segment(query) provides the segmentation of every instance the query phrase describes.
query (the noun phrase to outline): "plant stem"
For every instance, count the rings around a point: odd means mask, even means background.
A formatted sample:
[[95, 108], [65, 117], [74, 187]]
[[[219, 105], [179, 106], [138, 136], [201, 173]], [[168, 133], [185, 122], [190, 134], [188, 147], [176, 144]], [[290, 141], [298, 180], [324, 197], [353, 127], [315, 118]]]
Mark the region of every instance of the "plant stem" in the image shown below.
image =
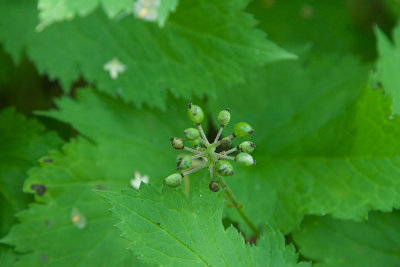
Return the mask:
[[217, 154], [218, 158], [222, 159], [226, 159], [234, 161], [235, 159], [235, 158], [231, 156], [227, 156], [222, 154]]
[[212, 163], [209, 167], [210, 177], [211, 177], [211, 181], [214, 181], [213, 174], [213, 167]]
[[206, 167], [207, 167], [207, 164], [203, 164], [197, 167], [187, 171], [181, 174], [184, 176], [186, 176], [193, 173]]
[[220, 137], [224, 128], [225, 127], [221, 125], [221, 127], [213, 143], [216, 144]]
[[208, 151], [204, 151], [202, 152], [197, 154], [191, 157], [192, 159], [196, 159], [201, 157], [205, 155], [207, 152]]
[[243, 210], [242, 207], [242, 205], [238, 202], [233, 194], [233, 193], [225, 182], [223, 178], [220, 175], [220, 181], [221, 185], [225, 188], [225, 191], [228, 197], [232, 203], [234, 207], [235, 207], [239, 214], [246, 223], [253, 231], [258, 238], [260, 234], [260, 233], [258, 229], [256, 227]]
[[196, 124], [196, 126], [201, 134], [201, 135], [203, 139], [206, 143], [207, 148], [209, 144], [207, 137], [206, 137], [201, 125], [202, 124]]
[[189, 148], [185, 146], [184, 147], [183, 149], [197, 154], [202, 153], [199, 151], [195, 150], [191, 148]]
[[231, 153], [236, 152], [238, 150], [237, 146], [225, 152], [224, 154], [227, 155]]

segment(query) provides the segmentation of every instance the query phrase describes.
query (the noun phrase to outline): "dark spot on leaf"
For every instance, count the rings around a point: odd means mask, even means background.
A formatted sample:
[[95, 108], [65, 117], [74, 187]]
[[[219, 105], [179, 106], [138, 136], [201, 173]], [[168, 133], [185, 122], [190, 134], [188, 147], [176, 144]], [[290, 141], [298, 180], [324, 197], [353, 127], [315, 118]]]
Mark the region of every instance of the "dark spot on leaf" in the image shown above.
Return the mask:
[[96, 189], [101, 190], [105, 189], [105, 187], [103, 185], [99, 184], [97, 186], [96, 184]]
[[41, 197], [45, 194], [46, 190], [46, 186], [45, 185], [37, 184], [32, 184], [30, 188], [35, 191], [36, 191], [36, 194]]
[[43, 254], [40, 259], [40, 260], [42, 263], [46, 263], [48, 260], [48, 256], [45, 254]]
[[51, 158], [47, 158], [43, 160], [43, 162], [50, 163], [54, 162], [53, 161]]
[[160, 226], [162, 224], [160, 222], [156, 222], [158, 223], [156, 224]]
[[53, 221], [49, 219], [45, 220], [45, 225], [50, 228], [52, 227], [53, 223]]

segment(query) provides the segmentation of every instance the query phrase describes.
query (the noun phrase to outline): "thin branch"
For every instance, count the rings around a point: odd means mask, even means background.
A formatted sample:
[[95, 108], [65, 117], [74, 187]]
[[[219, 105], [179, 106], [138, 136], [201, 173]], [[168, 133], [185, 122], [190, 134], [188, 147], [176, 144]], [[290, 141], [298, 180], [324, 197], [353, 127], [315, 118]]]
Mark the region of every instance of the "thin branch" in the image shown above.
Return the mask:
[[183, 176], [186, 176], [195, 172], [202, 169], [207, 167], [207, 166], [206, 162], [205, 164], [203, 164], [199, 166], [187, 171], [182, 173]]
[[232, 192], [228, 186], [225, 182], [223, 178], [220, 175], [220, 181], [221, 185], [225, 188], [225, 191], [228, 197], [232, 203], [234, 207], [235, 207], [239, 214], [250, 228], [251, 228], [258, 238], [260, 234], [260, 233], [256, 226], [253, 223], [242, 209], [242, 205], [237, 201]]
[[233, 160], [234, 162], [235, 158], [234, 157], [221, 154], [217, 154], [218, 158], [222, 159]]
[[209, 167], [210, 177], [211, 177], [211, 181], [214, 181], [213, 174], [213, 167], [212, 163]]
[[225, 127], [221, 125], [221, 127], [213, 143], [216, 144], [220, 137], [224, 128]]
[[201, 153], [201, 152], [185, 146], [184, 147], [183, 149], [197, 154]]
[[234, 152], [238, 151], [238, 149], [236, 145], [235, 147], [225, 152], [224, 155], [227, 155]]
[[201, 124], [196, 124], [196, 126], [201, 134], [201, 135], [203, 139], [206, 143], [207, 148], [209, 144], [209, 142], [202, 128]]
[[191, 157], [192, 159], [196, 159], [204, 156], [207, 152], [208, 151], [204, 151]]
[[199, 141], [204, 145], [207, 147], [209, 145], [206, 141], [201, 138], [199, 138]]

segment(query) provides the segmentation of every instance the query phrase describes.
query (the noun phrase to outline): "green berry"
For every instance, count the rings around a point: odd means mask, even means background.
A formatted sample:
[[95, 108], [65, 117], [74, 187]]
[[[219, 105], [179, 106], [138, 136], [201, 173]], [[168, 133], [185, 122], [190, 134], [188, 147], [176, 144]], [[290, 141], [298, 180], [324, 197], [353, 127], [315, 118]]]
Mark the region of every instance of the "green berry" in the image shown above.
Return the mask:
[[218, 192], [219, 191], [219, 187], [218, 183], [217, 183], [213, 181], [211, 181], [209, 185], [210, 190], [214, 192]]
[[219, 160], [216, 165], [216, 166], [218, 173], [219, 173], [224, 176], [230, 176], [234, 175], [233, 167], [232, 166], [228, 161], [224, 160]]
[[222, 139], [221, 138], [221, 143], [222, 147], [226, 148], [230, 146], [231, 146], [232, 142], [232, 140], [230, 138], [226, 137]]
[[219, 114], [218, 117], [218, 121], [221, 126], [226, 126], [229, 122], [231, 117], [230, 112], [230, 110], [228, 109], [224, 109], [226, 110], [222, 110]]
[[183, 180], [182, 175], [178, 173], [175, 173], [170, 175], [164, 180], [164, 184], [170, 187], [174, 187], [173, 188], [178, 186], [181, 185], [181, 184]]
[[247, 141], [242, 142], [239, 146], [239, 150], [246, 153], [250, 153], [254, 151], [254, 149], [256, 146], [253, 142]]
[[185, 155], [185, 156], [180, 157], [177, 162], [177, 169], [179, 170], [183, 169], [187, 169], [187, 168], [191, 167], [192, 163], [192, 160], [190, 156]]
[[193, 140], [191, 140], [189, 141], [191, 145], [195, 147], [199, 146], [201, 142], [200, 141], [198, 137], [197, 139]]
[[184, 147], [184, 143], [182, 139], [181, 138], [173, 137], [175, 138], [170, 138], [170, 140], [172, 144], [173, 148], [178, 149], [183, 149]]
[[191, 121], [197, 124], [199, 124], [203, 121], [204, 117], [204, 114], [202, 109], [198, 106], [191, 103], [188, 106], [188, 116]]
[[189, 128], [185, 130], [184, 129], [184, 134], [188, 140], [194, 140], [200, 137], [200, 134], [198, 130], [194, 128]]
[[235, 159], [236, 163], [237, 161], [240, 165], [248, 167], [247, 166], [255, 165], [255, 162], [253, 158], [250, 154], [242, 152], [238, 154], [237, 154]]
[[254, 131], [253, 129], [248, 123], [244, 122], [240, 122], [234, 125], [233, 132], [234, 136], [239, 137], [245, 137], [249, 135], [254, 133]]

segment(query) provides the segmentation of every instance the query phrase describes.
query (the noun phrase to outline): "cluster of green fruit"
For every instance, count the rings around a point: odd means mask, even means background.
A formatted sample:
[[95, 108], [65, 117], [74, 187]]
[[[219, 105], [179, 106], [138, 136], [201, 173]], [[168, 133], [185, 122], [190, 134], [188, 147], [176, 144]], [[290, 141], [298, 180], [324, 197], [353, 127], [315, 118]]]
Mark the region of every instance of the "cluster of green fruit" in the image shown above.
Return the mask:
[[[229, 109], [222, 110], [218, 116], [218, 122], [221, 127], [214, 141], [210, 143], [204, 133], [201, 124], [204, 119], [204, 112], [199, 106], [189, 103], [187, 112], [189, 119], [195, 124], [196, 128], [189, 128], [183, 131], [185, 136], [194, 149], [187, 147], [182, 139], [177, 137], [171, 138], [173, 148], [180, 150], [185, 150], [192, 153], [192, 155], [185, 155], [178, 158], [177, 165], [177, 169], [182, 172], [172, 174], [165, 178], [164, 184], [171, 187], [176, 187], [182, 184], [183, 177], [205, 168], [209, 169], [211, 181], [209, 185], [210, 189], [215, 192], [219, 191], [219, 187], [218, 183], [214, 181], [214, 174], [216, 171], [219, 175], [226, 176], [231, 176], [235, 173], [229, 160], [235, 161], [243, 166], [248, 166], [255, 165], [256, 162], [250, 154], [255, 149], [255, 144], [249, 141], [245, 141], [238, 145], [226, 151], [216, 152], [216, 148], [221, 146], [225, 149], [229, 148], [232, 144], [232, 139], [239, 137], [245, 137], [254, 133], [253, 129], [247, 122], [240, 122], [234, 125], [233, 132], [230, 136], [220, 139], [223, 129], [230, 121], [231, 116]], [[192, 166], [194, 160], [201, 160], [200, 164], [196, 166]], [[237, 152], [235, 157], [228, 155]]]

